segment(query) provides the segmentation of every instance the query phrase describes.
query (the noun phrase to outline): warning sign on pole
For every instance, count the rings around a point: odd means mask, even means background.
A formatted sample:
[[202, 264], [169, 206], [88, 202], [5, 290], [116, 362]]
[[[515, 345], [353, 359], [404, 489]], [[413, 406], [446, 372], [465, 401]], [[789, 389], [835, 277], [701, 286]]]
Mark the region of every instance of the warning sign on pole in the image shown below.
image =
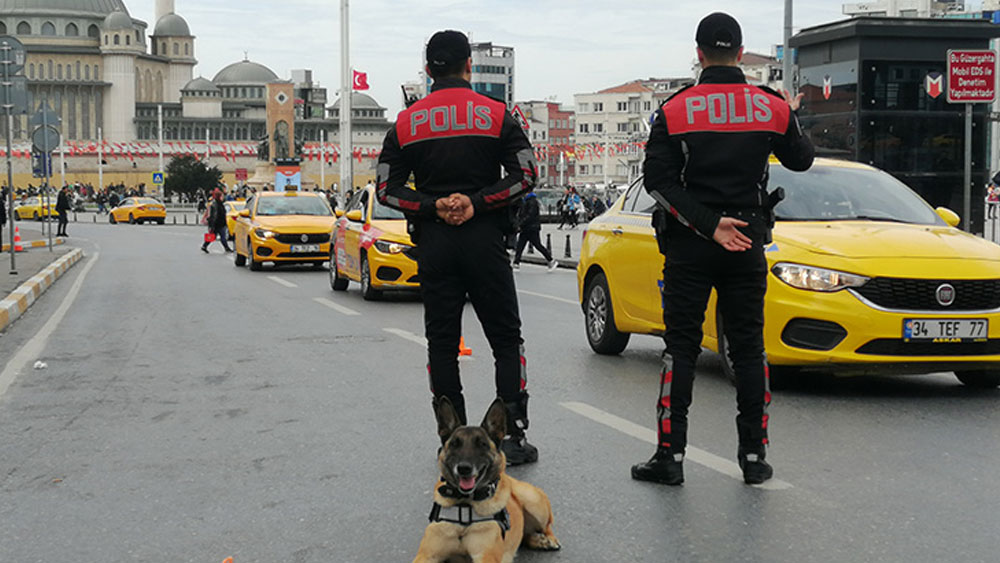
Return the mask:
[[947, 63], [948, 85], [947, 98], [950, 103], [990, 103], [994, 101], [996, 94], [996, 77], [997, 65], [996, 52], [989, 50], [949, 50], [947, 54]]

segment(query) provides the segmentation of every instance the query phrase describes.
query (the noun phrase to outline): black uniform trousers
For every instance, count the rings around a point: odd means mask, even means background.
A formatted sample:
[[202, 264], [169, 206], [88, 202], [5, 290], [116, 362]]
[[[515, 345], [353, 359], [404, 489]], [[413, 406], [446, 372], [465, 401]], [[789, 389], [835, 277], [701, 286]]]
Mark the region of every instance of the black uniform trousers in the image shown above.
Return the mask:
[[732, 252], [678, 224], [670, 229], [666, 244], [663, 298], [666, 348], [661, 376], [661, 392], [657, 409], [659, 446], [675, 454], [685, 452], [687, 441], [688, 413], [691, 403], [696, 360], [701, 350], [704, 316], [712, 288], [716, 289], [725, 334], [728, 339], [730, 357], [735, 369], [738, 411], [736, 420], [740, 453], [763, 453], [767, 443], [768, 407], [770, 394], [763, 340], [763, 305], [766, 288], [767, 265], [762, 244], [767, 235], [764, 222], [751, 220], [753, 225], [744, 232], [754, 240], [752, 249], [742, 252]]
[[64, 209], [62, 210], [58, 210], [58, 234], [65, 234], [68, 223], [68, 210]]
[[459, 374], [458, 354], [462, 328], [462, 313], [468, 296], [492, 349], [495, 367], [495, 382], [497, 394], [508, 406], [509, 425], [520, 420], [522, 428], [526, 426], [526, 373], [517, 296], [499, 216], [483, 214], [456, 228], [439, 221], [423, 221], [420, 226], [418, 242], [419, 253], [418, 264], [425, 316], [425, 332], [428, 343], [429, 371], [431, 390], [435, 397], [447, 396], [456, 408], [463, 423], [467, 423], [465, 404]]

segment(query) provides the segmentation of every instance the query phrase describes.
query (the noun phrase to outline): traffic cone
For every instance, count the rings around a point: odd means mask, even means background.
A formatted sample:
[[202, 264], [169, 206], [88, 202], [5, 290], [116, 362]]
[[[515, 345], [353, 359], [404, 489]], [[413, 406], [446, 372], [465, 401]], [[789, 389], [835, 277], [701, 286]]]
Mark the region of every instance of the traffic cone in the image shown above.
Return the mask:
[[466, 347], [464, 341], [464, 337], [461, 337], [460, 341], [459, 350], [459, 356], [472, 356], [472, 351], [470, 348]]
[[21, 243], [22, 241], [19, 232], [19, 227], [15, 225], [15, 235], [13, 243], [15, 252], [23, 252], [24, 249]]

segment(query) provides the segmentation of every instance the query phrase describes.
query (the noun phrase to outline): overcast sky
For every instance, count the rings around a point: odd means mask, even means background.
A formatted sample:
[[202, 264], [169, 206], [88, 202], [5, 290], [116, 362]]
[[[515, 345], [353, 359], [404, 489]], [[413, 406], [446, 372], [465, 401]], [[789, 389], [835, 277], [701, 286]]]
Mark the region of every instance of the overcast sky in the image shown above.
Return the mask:
[[[351, 4], [351, 65], [368, 73], [372, 96], [389, 109], [391, 119], [401, 107], [400, 84], [415, 79], [422, 64], [423, 43], [435, 30], [452, 28], [472, 33], [472, 39], [516, 48], [515, 95], [517, 100], [553, 98], [571, 107], [574, 93], [592, 92], [638, 78], [690, 76], [694, 53], [694, 33], [699, 19], [713, 11], [727, 11], [742, 23], [746, 48], [768, 54], [772, 45], [782, 42], [784, 0], [746, 0], [683, 2], [667, 0], [620, 2], [604, 0], [354, 0]], [[313, 69], [315, 79], [328, 89], [332, 104], [340, 83], [339, 0], [176, 0], [176, 11], [187, 20], [196, 39], [197, 75], [210, 79], [226, 65], [243, 59], [245, 50], [251, 60], [265, 64], [285, 80], [295, 68]], [[795, 0], [795, 30], [843, 19], [840, 0]], [[133, 16], [147, 22], [151, 33], [154, 24], [154, 0], [125, 0]]]

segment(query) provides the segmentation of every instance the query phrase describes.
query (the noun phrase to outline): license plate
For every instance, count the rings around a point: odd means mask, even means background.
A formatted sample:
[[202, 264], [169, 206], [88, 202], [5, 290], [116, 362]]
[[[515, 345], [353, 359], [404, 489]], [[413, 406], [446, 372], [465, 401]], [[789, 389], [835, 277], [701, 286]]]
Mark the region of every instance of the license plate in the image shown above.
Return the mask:
[[290, 249], [292, 253], [315, 253], [320, 251], [320, 245], [291, 245]]
[[989, 332], [988, 327], [989, 321], [985, 319], [906, 319], [903, 326], [903, 337], [905, 341], [918, 340], [982, 341], [988, 340]]

